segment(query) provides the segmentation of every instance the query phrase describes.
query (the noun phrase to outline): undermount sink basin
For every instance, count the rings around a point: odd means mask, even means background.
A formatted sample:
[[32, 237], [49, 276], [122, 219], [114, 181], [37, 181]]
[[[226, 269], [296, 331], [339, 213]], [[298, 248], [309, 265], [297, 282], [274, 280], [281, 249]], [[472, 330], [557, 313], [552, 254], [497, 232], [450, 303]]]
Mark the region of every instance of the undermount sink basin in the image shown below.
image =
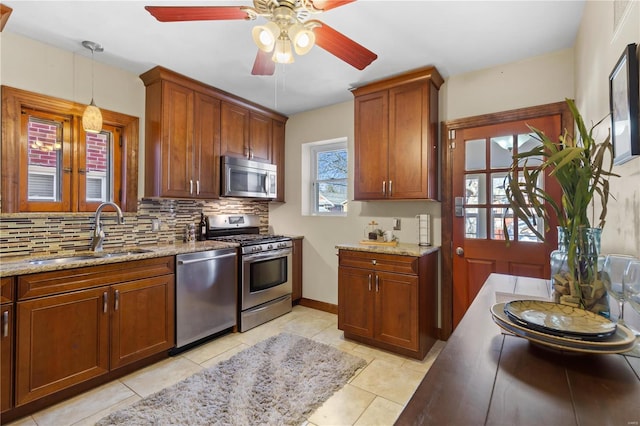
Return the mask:
[[39, 259], [29, 260], [28, 263], [35, 265], [60, 264], [67, 263], [83, 260], [94, 259], [96, 257], [87, 255], [78, 256], [70, 255], [71, 256], [57, 257], [58, 258]]
[[150, 250], [133, 248], [126, 250], [114, 252], [96, 252], [92, 254], [74, 255], [67, 255], [58, 257], [41, 259], [35, 259], [26, 261], [30, 264], [35, 265], [63, 264], [78, 261], [96, 259], [118, 257], [152, 252]]

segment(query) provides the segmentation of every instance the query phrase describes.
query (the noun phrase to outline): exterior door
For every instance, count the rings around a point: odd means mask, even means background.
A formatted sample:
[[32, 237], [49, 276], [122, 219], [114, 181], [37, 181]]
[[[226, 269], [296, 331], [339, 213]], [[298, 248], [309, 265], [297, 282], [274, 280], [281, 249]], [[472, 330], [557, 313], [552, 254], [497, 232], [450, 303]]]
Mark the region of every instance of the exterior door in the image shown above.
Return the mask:
[[[561, 116], [557, 114], [542, 117], [468, 128], [457, 130], [452, 148], [453, 171], [452, 175], [453, 215], [453, 327], [457, 325], [490, 273], [500, 273], [542, 278], [549, 278], [549, 254], [557, 245], [557, 223], [549, 223], [549, 230], [545, 233], [546, 223], [540, 218], [536, 218], [538, 230], [545, 235], [545, 241], [540, 241], [526, 225], [514, 217], [505, 194], [505, 178], [509, 172], [513, 156], [520, 152], [528, 151], [540, 143], [528, 126], [535, 127], [555, 139], [561, 131]], [[553, 179], [546, 179], [538, 183], [559, 200], [561, 191]], [[506, 243], [505, 232], [509, 232], [510, 244]], [[535, 166], [530, 162], [529, 167]]]

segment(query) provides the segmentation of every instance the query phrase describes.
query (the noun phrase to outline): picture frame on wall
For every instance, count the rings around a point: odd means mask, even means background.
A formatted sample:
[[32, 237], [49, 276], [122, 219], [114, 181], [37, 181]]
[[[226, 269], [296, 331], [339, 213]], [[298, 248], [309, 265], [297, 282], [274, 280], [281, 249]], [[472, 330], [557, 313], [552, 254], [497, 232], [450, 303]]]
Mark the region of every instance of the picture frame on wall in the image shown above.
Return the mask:
[[626, 46], [624, 51], [612, 71], [609, 77], [610, 110], [612, 123], [611, 132], [614, 160], [615, 165], [623, 164], [635, 157], [640, 156], [640, 135], [638, 126], [640, 113], [639, 88], [639, 74], [637, 45], [633, 43]]

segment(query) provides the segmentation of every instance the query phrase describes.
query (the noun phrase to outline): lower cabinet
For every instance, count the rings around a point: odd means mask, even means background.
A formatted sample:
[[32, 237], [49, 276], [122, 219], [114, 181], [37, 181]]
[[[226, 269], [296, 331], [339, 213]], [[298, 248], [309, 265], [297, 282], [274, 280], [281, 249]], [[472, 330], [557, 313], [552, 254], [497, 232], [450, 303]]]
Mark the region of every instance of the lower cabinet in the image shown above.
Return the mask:
[[103, 375], [123, 366], [169, 349], [174, 346], [174, 309], [175, 285], [173, 256], [21, 276], [18, 280], [18, 300], [16, 304], [16, 351], [15, 406], [18, 407], [72, 386]]
[[344, 331], [345, 337], [422, 360], [436, 339], [436, 296], [437, 252], [418, 257], [345, 250], [339, 250], [338, 298], [338, 328]]
[[302, 255], [303, 245], [303, 239], [293, 239], [292, 242], [292, 289], [292, 303], [295, 304], [299, 303], [299, 302], [302, 297], [302, 265], [303, 259]]
[[13, 354], [13, 306], [10, 302], [1, 306], [1, 327], [2, 333], [0, 336], [0, 347], [1, 351], [0, 356], [0, 378], [1, 382], [0, 395], [0, 413], [3, 413], [11, 408], [13, 403], [13, 385], [12, 376]]

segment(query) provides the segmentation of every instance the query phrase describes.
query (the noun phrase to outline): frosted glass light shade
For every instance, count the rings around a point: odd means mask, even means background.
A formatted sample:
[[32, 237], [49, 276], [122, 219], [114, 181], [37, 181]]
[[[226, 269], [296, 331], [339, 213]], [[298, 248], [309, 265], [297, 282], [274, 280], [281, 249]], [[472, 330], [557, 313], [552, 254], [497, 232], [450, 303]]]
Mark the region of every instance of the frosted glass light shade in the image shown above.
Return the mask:
[[298, 23], [294, 25], [288, 30], [289, 36], [294, 46], [295, 52], [299, 55], [303, 55], [309, 52], [315, 43], [315, 34], [310, 30], [306, 28], [302, 25]]
[[255, 43], [260, 50], [267, 52], [271, 52], [273, 49], [277, 38], [280, 32], [280, 29], [276, 23], [272, 22], [269, 22], [262, 26], [255, 26], [252, 30], [252, 37]]
[[93, 98], [91, 103], [85, 110], [82, 117], [83, 128], [85, 132], [90, 133], [98, 133], [102, 131], [102, 126], [103, 122], [102, 115], [100, 110], [94, 103]]
[[275, 48], [273, 55], [272, 60], [277, 63], [289, 64], [294, 62], [294, 58], [291, 46], [290, 40], [287, 38], [281, 38], [276, 41]]

